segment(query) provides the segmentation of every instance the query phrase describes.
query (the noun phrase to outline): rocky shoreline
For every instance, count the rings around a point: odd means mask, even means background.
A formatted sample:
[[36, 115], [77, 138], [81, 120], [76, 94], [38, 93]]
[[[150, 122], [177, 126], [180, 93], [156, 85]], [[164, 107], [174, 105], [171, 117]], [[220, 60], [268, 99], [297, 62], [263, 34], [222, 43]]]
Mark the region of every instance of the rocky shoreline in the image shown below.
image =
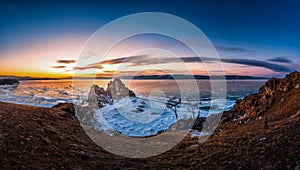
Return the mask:
[[12, 85], [19, 84], [19, 81], [15, 79], [0, 79], [0, 85]]
[[[235, 106], [229, 111], [224, 113], [221, 122], [213, 135], [204, 144], [201, 137], [192, 137], [188, 135], [177, 145], [170, 150], [160, 155], [148, 158], [138, 159], [120, 157], [110, 153], [97, 146], [85, 133], [75, 115], [73, 106], [69, 104], [60, 104], [52, 108], [45, 108], [5, 103], [0, 102], [0, 169], [107, 169], [138, 169], [142, 168], [147, 169], [151, 168], [168, 169], [257, 169], [300, 169], [300, 151], [299, 153], [300, 141], [299, 129], [300, 121], [300, 72], [294, 72], [281, 79], [271, 79], [255, 94], [251, 94], [236, 102]], [[265, 128], [265, 117], [267, 117], [268, 128]]]
[[280, 79], [276, 78], [272, 78], [269, 80], [260, 88], [258, 93], [248, 95], [241, 100], [237, 100], [233, 108], [229, 111], [223, 113], [223, 117], [222, 121], [223, 123], [227, 122], [236, 121], [240, 124], [244, 124], [251, 121], [264, 118], [262, 117], [267, 117], [271, 118], [276, 116], [276, 112], [274, 113], [267, 113], [275, 105], [279, 107], [283, 106], [293, 107], [297, 108], [294, 110], [300, 109], [299, 104], [297, 104], [297, 99], [293, 100], [290, 95], [299, 96], [299, 93], [297, 94], [300, 84], [300, 72], [294, 72], [289, 74], [284, 78]]
[[[100, 109], [109, 105], [112, 106], [117, 101], [127, 97], [132, 102], [137, 103], [137, 100], [141, 101], [141, 105], [139, 105], [136, 109], [131, 111], [139, 114], [143, 113], [145, 110], [146, 101], [143, 99], [135, 98], [136, 94], [131, 90], [127, 87], [125, 85], [118, 77], [109, 82], [106, 90], [102, 87], [100, 87], [94, 83], [91, 87], [88, 95], [87, 102], [89, 105], [85, 107], [77, 107], [77, 116], [82, 124], [89, 126], [92, 128], [99, 130], [98, 127], [101, 127], [101, 123], [100, 123], [95, 119], [96, 115], [93, 114], [96, 112], [90, 112], [91, 108]], [[155, 136], [164, 132], [171, 128], [171, 126], [181, 127], [181, 130], [185, 129], [189, 129], [191, 126], [190, 124], [194, 122], [193, 126], [192, 126], [192, 130], [196, 130], [201, 131], [203, 127], [203, 123], [206, 121], [207, 117], [197, 117], [196, 121], [192, 118], [186, 120], [184, 119], [178, 119], [177, 110], [177, 105], [181, 104], [181, 98], [172, 97], [167, 100], [165, 104], [176, 118], [177, 121], [170, 124], [168, 128], [158, 130], [157, 133], [150, 134], [136, 135], [130, 135], [130, 137], [141, 138], [146, 138], [150, 137]], [[123, 135], [122, 131], [118, 131], [117, 129], [113, 129], [118, 133]], [[151, 126], [146, 128], [150, 128], [153, 130]], [[146, 124], [142, 125], [146, 127]]]

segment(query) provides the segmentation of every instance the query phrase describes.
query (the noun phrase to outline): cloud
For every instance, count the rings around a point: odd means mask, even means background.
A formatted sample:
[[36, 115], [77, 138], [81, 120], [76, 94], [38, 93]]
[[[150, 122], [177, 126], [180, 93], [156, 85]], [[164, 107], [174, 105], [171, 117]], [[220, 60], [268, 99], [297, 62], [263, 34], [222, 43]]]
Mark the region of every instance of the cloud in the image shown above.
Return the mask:
[[77, 61], [75, 60], [56, 60], [57, 63], [64, 64], [69, 64], [74, 63]]
[[292, 63], [292, 61], [288, 59], [284, 56], [280, 57], [275, 57], [267, 60], [270, 61], [274, 62], [287, 63]]
[[290, 72], [293, 71], [289, 68], [281, 65], [269, 63], [270, 62], [261, 61], [257, 60], [243, 59], [223, 59], [220, 61], [224, 62], [229, 63], [241, 64], [251, 66], [261, 67], [269, 69], [276, 72]]
[[[176, 63], [182, 63], [180, 62], [189, 63], [212, 63], [217, 62], [220, 60], [214, 58], [202, 57], [195, 56], [191, 57], [184, 57], [176, 58], [164, 57], [166, 58], [160, 57], [153, 57], [150, 55], [136, 55], [138, 56], [133, 56], [118, 58], [116, 59], [106, 60], [99, 63], [95, 63], [88, 65], [85, 67], [77, 67], [76, 69], [84, 70], [85, 69], [96, 68], [100, 65], [99, 69], [100, 68], [102, 68], [100, 64], [114, 64], [127, 63], [132, 65], [133, 66], [143, 66], [155, 64]], [[276, 72], [288, 72], [292, 71], [291, 69], [285, 66], [280, 65], [271, 63], [265, 61], [246, 59], [221, 59], [221, 61], [226, 63], [241, 64], [247, 66], [252, 66], [266, 68]]]
[[101, 65], [97, 63], [92, 63], [94, 64], [90, 64], [86, 66], [82, 67], [73, 67], [73, 70], [80, 70], [95, 69], [101, 69], [104, 67], [102, 66]]
[[80, 58], [87, 59], [98, 55], [97, 54], [96, 52], [92, 52], [90, 51], [88, 52]]
[[114, 74], [117, 72], [114, 70], [104, 70], [103, 73]]
[[237, 47], [233, 47], [221, 46], [215, 46], [216, 50], [224, 51], [235, 52], [251, 52], [251, 50], [246, 49]]
[[132, 65], [133, 66], [142, 66], [156, 64], [175, 63], [185, 62], [188, 63], [199, 62], [199, 64], [203, 60], [206, 62], [212, 62], [217, 61], [211, 58], [201, 57], [201, 58], [196, 56], [194, 57], [183, 57], [179, 58], [169, 57], [153, 57], [150, 55], [135, 55], [137, 56], [132, 56], [119, 58], [115, 59], [107, 60], [97, 63], [93, 63], [96, 64], [115, 64], [128, 63]]
[[50, 66], [53, 68], [58, 69], [62, 68], [66, 68], [66, 66]]
[[[161, 75], [172, 74], [176, 74], [179, 72], [175, 70], [164, 70], [148, 69], [146, 70], [137, 71], [133, 71], [123, 70], [124, 71], [116, 70], [118, 71], [112, 70], [106, 70], [100, 73], [97, 73], [96, 76], [99, 77], [103, 77], [124, 76], [133, 76], [150, 75]], [[188, 74], [187, 72], [186, 74]], [[92, 73], [91, 75], [93, 75]]]
[[[139, 65], [144, 63], [142, 62], [148, 62], [149, 60], [149, 56], [151, 55], [135, 55], [137, 56], [132, 56], [119, 58], [108, 60], [103, 61], [98, 64], [112, 64], [127, 63], [131, 63], [135, 65]], [[96, 64], [95, 62], [94, 64]], [[147, 63], [146, 65], [148, 65]]]

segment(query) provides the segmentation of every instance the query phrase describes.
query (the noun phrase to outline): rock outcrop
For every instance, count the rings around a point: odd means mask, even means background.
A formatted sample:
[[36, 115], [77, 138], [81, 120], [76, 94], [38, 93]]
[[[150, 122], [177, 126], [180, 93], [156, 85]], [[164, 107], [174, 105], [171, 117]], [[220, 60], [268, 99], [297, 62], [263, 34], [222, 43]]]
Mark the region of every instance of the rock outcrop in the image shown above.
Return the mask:
[[128, 89], [122, 82], [119, 78], [118, 78], [114, 79], [115, 80], [109, 82], [108, 85], [106, 92], [108, 92], [109, 96], [113, 98], [113, 99], [117, 99], [122, 98], [127, 96], [131, 97], [135, 97], [136, 96], [134, 92], [133, 91]]
[[90, 105], [94, 105], [96, 104], [100, 106], [98, 107], [102, 107], [106, 104], [112, 104], [112, 100], [107, 91], [104, 90], [104, 88], [100, 87], [99, 86], [94, 84], [91, 88], [88, 96], [88, 102]]
[[0, 79], [0, 85], [10, 85], [19, 84], [19, 81], [15, 79]]
[[234, 106], [230, 111], [224, 112], [222, 122], [227, 122], [237, 120], [239, 124], [243, 124], [261, 117], [266, 111], [274, 105], [274, 101], [275, 102], [279, 104], [285, 102], [290, 99], [283, 96], [293, 90], [299, 89], [300, 79], [300, 72], [294, 72], [289, 74], [284, 78], [280, 79], [276, 78], [272, 78], [269, 80], [260, 88], [258, 93], [248, 95], [243, 99], [237, 100]]
[[91, 105], [95, 105], [96, 103], [99, 107], [103, 107], [106, 104], [112, 104], [114, 100], [117, 100], [124, 97], [134, 97], [136, 96], [134, 92], [133, 91], [128, 89], [122, 82], [120, 79], [117, 78], [107, 84], [109, 85], [105, 91], [104, 88], [94, 84], [92, 86], [88, 95], [88, 103]]
[[63, 111], [69, 114], [69, 116], [75, 116], [75, 109], [74, 104], [70, 103], [58, 103], [58, 104], [52, 107], [53, 108], [55, 108]]
[[191, 129], [198, 130], [198, 131], [202, 131], [203, 127], [203, 123], [205, 122], [207, 118], [205, 117], [197, 117], [194, 124], [193, 125]]

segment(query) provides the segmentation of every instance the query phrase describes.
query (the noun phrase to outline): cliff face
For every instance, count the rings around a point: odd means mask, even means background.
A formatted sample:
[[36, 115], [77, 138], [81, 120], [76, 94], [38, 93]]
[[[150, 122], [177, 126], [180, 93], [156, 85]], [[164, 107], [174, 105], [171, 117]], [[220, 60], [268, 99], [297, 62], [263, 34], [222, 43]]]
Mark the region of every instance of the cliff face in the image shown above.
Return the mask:
[[92, 104], [90, 105], [97, 104], [99, 105], [99, 107], [103, 107], [106, 104], [112, 104], [113, 100], [115, 100], [119, 99], [123, 97], [134, 97], [136, 96], [134, 92], [126, 87], [122, 82], [120, 79], [117, 78], [107, 84], [109, 85], [105, 91], [104, 88], [94, 84], [91, 88], [88, 95], [88, 103]]
[[109, 82], [108, 86], [106, 91], [107, 91], [110, 97], [115, 98], [120, 98], [128, 96], [130, 97], [134, 97], [136, 96], [133, 91], [129, 90], [123, 83], [120, 79], [117, 78], [115, 79], [114, 80]]
[[[252, 120], [259, 119], [263, 116], [274, 117], [277, 113], [277, 118], [279, 113], [288, 112], [284, 115], [292, 114], [300, 109], [300, 87], [299, 89], [300, 83], [300, 72], [294, 72], [287, 75], [284, 79], [272, 78], [269, 80], [260, 88], [258, 93], [248, 95], [243, 99], [237, 100], [235, 105], [231, 110], [224, 113], [223, 116], [222, 122], [236, 121], [240, 124], [246, 123]], [[272, 111], [274, 113], [269, 113]]]

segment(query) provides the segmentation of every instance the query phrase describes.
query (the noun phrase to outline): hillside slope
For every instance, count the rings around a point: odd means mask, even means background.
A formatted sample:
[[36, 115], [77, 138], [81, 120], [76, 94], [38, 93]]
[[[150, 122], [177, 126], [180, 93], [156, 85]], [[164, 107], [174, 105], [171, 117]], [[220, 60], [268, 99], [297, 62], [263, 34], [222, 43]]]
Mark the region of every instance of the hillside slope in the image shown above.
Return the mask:
[[294, 72], [287, 75], [282, 79], [272, 78], [269, 80], [260, 88], [258, 93], [248, 95], [242, 99], [237, 101], [233, 108], [229, 112], [224, 112], [222, 122], [238, 121], [238, 124], [243, 124], [254, 120], [261, 119], [267, 117], [267, 119], [273, 122], [281, 119], [295, 116], [300, 109], [300, 72]]
[[[107, 169], [116, 168], [139, 169], [143, 168], [202, 169], [300, 169], [300, 136], [299, 132], [300, 118], [299, 73], [292, 73], [284, 79], [271, 79], [260, 89], [258, 94], [252, 94], [237, 102], [233, 109], [225, 113], [221, 123], [214, 134], [205, 143], [199, 143], [200, 138], [188, 136], [179, 144], [167, 152], [157, 156], [143, 159], [131, 159], [114, 155], [100, 148], [85, 134], [69, 104], [62, 104], [50, 109], [37, 107], [4, 103], [0, 103], [0, 169], [72, 169]], [[268, 128], [263, 127], [267, 115]]]

